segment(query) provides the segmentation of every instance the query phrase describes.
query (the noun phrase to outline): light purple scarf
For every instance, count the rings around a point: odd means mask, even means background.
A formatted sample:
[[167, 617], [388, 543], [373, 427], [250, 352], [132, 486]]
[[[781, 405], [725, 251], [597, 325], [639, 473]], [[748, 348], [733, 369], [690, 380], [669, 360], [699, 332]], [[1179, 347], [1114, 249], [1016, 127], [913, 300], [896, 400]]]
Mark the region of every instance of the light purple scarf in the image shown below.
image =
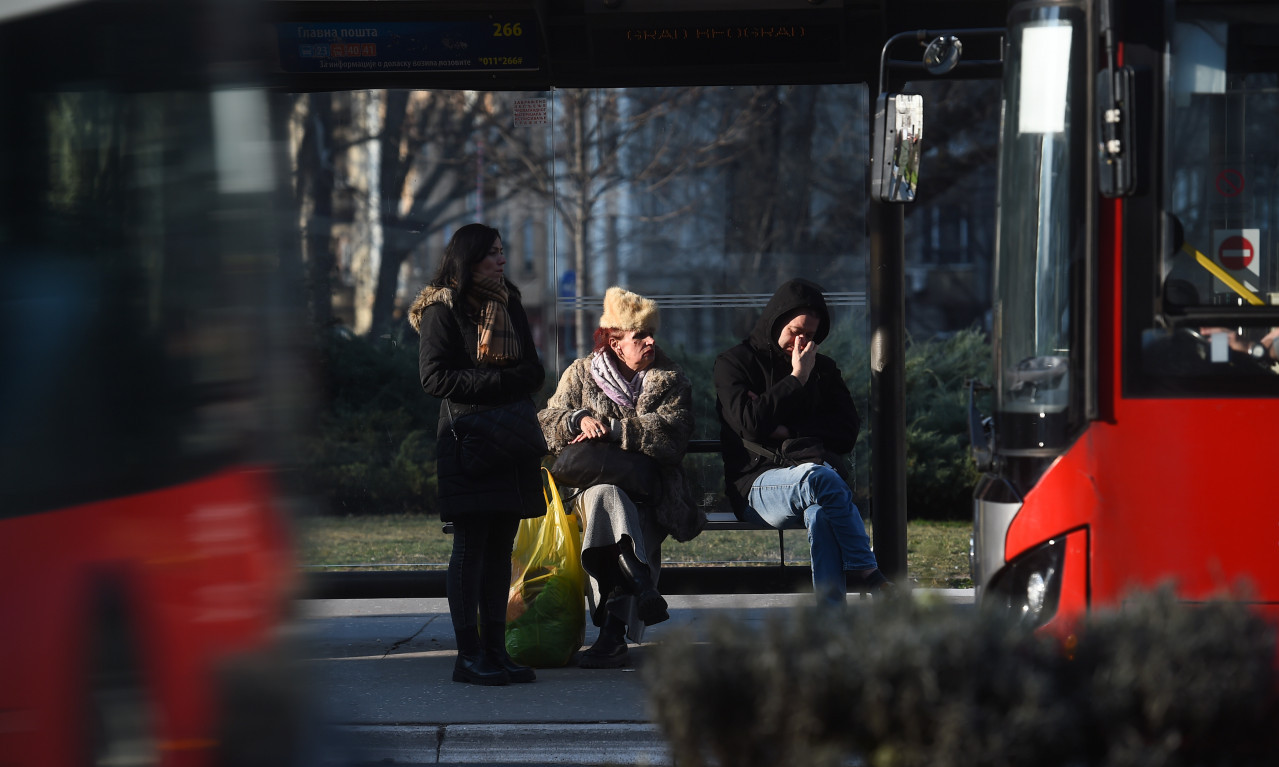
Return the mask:
[[631, 381], [627, 381], [621, 374], [613, 357], [605, 349], [592, 355], [591, 366], [592, 378], [602, 391], [613, 401], [623, 407], [635, 409], [642, 390], [647, 369], [636, 373]]

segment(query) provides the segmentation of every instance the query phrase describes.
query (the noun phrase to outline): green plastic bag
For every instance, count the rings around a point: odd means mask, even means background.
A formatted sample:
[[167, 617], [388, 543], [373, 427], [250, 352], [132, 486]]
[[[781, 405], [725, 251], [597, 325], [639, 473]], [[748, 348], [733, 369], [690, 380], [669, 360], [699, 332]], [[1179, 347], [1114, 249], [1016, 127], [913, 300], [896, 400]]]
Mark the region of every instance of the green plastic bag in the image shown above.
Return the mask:
[[521, 520], [512, 554], [512, 576], [508, 599], [506, 645], [509, 655], [518, 663], [540, 668], [559, 667], [568, 664], [585, 639], [585, 573], [581, 564], [581, 535], [576, 517], [567, 513], [557, 487], [549, 472], [543, 467], [544, 494], [548, 511], [543, 517]]

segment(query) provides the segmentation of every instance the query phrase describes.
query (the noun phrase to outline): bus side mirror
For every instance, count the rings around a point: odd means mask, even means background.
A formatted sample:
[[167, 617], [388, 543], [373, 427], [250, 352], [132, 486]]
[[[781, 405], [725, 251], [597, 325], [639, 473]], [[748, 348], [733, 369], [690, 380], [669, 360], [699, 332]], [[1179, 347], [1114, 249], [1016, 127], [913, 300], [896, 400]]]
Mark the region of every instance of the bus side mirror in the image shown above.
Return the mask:
[[884, 202], [912, 202], [915, 198], [918, 180], [923, 122], [923, 103], [921, 94], [881, 94], [877, 100], [872, 147], [872, 198]]

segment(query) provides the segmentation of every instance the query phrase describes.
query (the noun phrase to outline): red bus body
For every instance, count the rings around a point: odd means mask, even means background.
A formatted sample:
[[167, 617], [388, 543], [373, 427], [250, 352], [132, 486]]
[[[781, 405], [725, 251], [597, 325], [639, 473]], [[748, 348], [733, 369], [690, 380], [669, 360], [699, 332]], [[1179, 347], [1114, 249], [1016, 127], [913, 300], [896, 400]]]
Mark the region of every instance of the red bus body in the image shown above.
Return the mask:
[[[1272, 238], [1279, 185], [1273, 182], [1272, 89], [1279, 78], [1262, 42], [1279, 21], [1273, 9], [1245, 4], [1110, 2], [1019, 3], [1010, 10], [995, 291], [995, 401], [984, 456], [979, 433], [974, 435], [984, 475], [975, 495], [974, 579], [982, 601], [1006, 607], [1046, 630], [1065, 631], [1085, 609], [1120, 606], [1133, 593], [1168, 587], [1186, 603], [1228, 596], [1246, 601], [1279, 623], [1279, 513], [1275, 512], [1273, 468], [1279, 410], [1279, 352], [1269, 334], [1279, 327], [1279, 238]], [[1039, 84], [1060, 77], [1064, 102], [1026, 114], [1032, 68]], [[1030, 46], [1051, 37], [1062, 44], [1060, 61], [1051, 62]], [[1245, 251], [1225, 244], [1240, 236], [1258, 240]]]
[[100, 633], [92, 621], [94, 602], [105, 583], [121, 590], [137, 643], [143, 681], [153, 692], [157, 750], [164, 765], [209, 765], [219, 746], [213, 726], [230, 712], [219, 710], [223, 672], [254, 654], [271, 654], [291, 595], [293, 573], [290, 549], [268, 474], [252, 467], [240, 467], [177, 486], [9, 520], [0, 539], [0, 577], [8, 585], [0, 595], [0, 611], [9, 627], [0, 637], [0, 657], [6, 658], [6, 683], [0, 689], [5, 765], [83, 765], [87, 745], [80, 739], [89, 702], [90, 644]]

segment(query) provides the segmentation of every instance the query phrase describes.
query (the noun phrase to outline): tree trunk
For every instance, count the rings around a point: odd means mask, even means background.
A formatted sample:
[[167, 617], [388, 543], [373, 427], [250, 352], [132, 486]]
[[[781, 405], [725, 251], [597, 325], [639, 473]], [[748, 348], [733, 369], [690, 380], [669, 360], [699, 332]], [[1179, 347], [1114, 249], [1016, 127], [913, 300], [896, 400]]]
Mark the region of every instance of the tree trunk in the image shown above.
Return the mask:
[[332, 127], [332, 108], [329, 93], [313, 93], [306, 97], [307, 114], [298, 151], [297, 186], [298, 207], [302, 214], [303, 241], [302, 246], [305, 264], [307, 300], [313, 326], [317, 329], [328, 329], [333, 323], [332, 298], [332, 276], [336, 261], [331, 233], [332, 226], [334, 177], [331, 153]]
[[[357, 161], [351, 164], [352, 172], [358, 171], [355, 181], [367, 191], [364, 202], [355, 206], [354, 237], [354, 250], [351, 272], [354, 280], [353, 311], [353, 331], [358, 334], [368, 334], [372, 328], [374, 297], [379, 276], [382, 253], [382, 195], [380, 182], [382, 146], [380, 141], [366, 141], [352, 149]], [[381, 132], [381, 104], [384, 90], [353, 93], [352, 117], [357, 127], [356, 135], [375, 136]]]
[[380, 147], [378, 171], [376, 175], [383, 231], [382, 250], [372, 294], [369, 331], [370, 335], [379, 335], [390, 331], [392, 327], [400, 272], [414, 245], [406, 231], [408, 227], [401, 197], [404, 191], [401, 186], [408, 167], [415, 161], [415, 153], [401, 150], [407, 125], [408, 92], [401, 90], [385, 91], [385, 110], [378, 141]]

